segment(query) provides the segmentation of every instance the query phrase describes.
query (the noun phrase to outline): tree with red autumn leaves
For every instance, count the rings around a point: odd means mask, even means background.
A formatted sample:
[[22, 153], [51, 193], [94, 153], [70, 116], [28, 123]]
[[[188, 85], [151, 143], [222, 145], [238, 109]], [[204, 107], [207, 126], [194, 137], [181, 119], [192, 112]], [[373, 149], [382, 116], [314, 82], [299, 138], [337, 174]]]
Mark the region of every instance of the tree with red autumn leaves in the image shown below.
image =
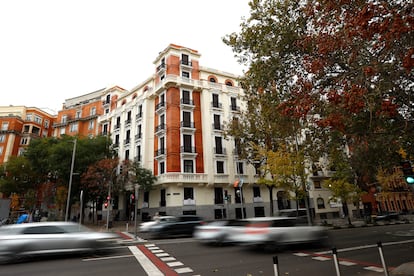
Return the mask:
[[[251, 9], [250, 17], [242, 20], [241, 31], [226, 36], [223, 41], [231, 47], [239, 61], [249, 67], [242, 80], [249, 112], [242, 114], [236, 127], [229, 131], [248, 148], [250, 142], [265, 144], [277, 149], [279, 144], [301, 137], [300, 145], [312, 160], [329, 153], [334, 149], [341, 148], [348, 153], [346, 157], [352, 172], [348, 176], [351, 183], [356, 181], [363, 188], [375, 182], [378, 168], [394, 168], [402, 158], [397, 152], [403, 148], [410, 156], [414, 156], [414, 145], [411, 137], [414, 132], [414, 101], [412, 93], [414, 89], [414, 6], [412, 1], [391, 0], [387, 1], [352, 0], [328, 1], [251, 0], [249, 4]], [[335, 158], [330, 158], [333, 167]]]

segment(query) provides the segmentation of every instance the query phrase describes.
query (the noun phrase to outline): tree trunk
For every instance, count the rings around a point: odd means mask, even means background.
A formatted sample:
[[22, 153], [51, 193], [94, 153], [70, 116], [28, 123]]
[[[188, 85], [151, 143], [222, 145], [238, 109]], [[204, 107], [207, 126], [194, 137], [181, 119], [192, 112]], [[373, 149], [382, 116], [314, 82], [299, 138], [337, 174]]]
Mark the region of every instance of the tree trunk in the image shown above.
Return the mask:
[[274, 215], [274, 210], [273, 197], [273, 193], [272, 193], [274, 186], [272, 185], [266, 185], [269, 191], [270, 208], [270, 216], [273, 217]]

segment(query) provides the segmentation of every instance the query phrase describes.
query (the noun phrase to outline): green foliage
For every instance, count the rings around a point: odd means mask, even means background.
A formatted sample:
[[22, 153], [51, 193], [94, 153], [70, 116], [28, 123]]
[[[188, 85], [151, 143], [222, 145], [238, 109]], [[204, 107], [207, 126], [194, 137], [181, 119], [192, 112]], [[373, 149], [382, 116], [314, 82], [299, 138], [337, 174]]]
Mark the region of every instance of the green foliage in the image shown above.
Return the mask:
[[157, 180], [157, 177], [153, 175], [151, 171], [142, 167], [139, 162], [135, 162], [130, 163], [128, 162], [127, 168], [126, 168], [128, 172], [130, 182], [133, 184], [138, 184], [140, 189], [144, 191], [150, 191]]
[[[242, 21], [240, 32], [227, 35], [223, 41], [232, 48], [239, 61], [249, 67], [245, 76], [241, 79], [246, 95], [247, 111], [240, 116], [238, 121], [229, 125], [231, 134], [240, 142], [242, 155], [254, 164], [266, 162], [266, 157], [260, 157], [251, 145], [260, 145], [268, 150], [277, 151], [284, 140], [293, 145], [298, 138], [304, 155], [314, 163], [321, 157], [327, 157], [338, 167], [337, 172], [344, 181], [354, 181], [363, 188], [376, 181], [377, 167], [390, 169], [400, 162], [399, 149], [404, 149], [409, 156], [414, 156], [414, 149], [411, 136], [414, 131], [414, 99], [411, 92], [414, 85], [413, 57], [414, 50], [412, 5], [407, 1], [355, 1], [351, 4], [326, 0], [321, 1], [253, 0], [249, 3], [251, 10], [250, 16]], [[348, 154], [339, 162], [335, 155], [337, 150], [344, 150]]]

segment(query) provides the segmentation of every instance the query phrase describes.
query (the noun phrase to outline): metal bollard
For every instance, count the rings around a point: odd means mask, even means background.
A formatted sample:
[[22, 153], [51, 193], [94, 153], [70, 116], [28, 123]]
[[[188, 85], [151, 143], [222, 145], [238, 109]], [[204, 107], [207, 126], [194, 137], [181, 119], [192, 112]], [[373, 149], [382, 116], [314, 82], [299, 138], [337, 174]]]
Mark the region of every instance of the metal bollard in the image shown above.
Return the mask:
[[332, 248], [332, 251], [334, 262], [335, 267], [336, 271], [336, 275], [339, 276], [340, 276], [339, 263], [338, 264], [337, 254], [337, 250], [336, 248]]
[[279, 276], [278, 267], [278, 258], [279, 257], [275, 256], [273, 258], [273, 264], [275, 276]]
[[385, 276], [389, 276], [387, 267], [385, 261], [382, 249], [382, 242], [380, 241], [378, 242], [377, 243], [377, 244], [381, 260], [382, 266], [383, 266], [384, 274]]
[[126, 232], [128, 232], [128, 227], [129, 227], [128, 223], [126, 223]]

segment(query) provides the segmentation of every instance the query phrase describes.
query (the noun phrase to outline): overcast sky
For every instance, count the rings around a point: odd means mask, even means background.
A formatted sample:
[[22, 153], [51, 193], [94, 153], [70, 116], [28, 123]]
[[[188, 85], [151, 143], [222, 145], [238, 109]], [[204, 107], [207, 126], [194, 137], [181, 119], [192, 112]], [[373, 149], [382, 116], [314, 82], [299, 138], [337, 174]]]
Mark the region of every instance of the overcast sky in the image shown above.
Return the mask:
[[64, 100], [114, 85], [118, 85], [129, 90], [149, 77], [155, 70], [153, 62], [160, 52], [172, 43], [198, 50], [201, 54], [200, 65], [240, 75], [244, 70], [237, 62], [230, 48], [222, 42], [222, 37], [233, 32], [239, 32], [241, 19], [249, 14], [248, 0], [112, 0], [0, 0], [0, 87], [1, 91], [0, 106], [21, 105], [48, 108], [55, 111], [61, 109]]

